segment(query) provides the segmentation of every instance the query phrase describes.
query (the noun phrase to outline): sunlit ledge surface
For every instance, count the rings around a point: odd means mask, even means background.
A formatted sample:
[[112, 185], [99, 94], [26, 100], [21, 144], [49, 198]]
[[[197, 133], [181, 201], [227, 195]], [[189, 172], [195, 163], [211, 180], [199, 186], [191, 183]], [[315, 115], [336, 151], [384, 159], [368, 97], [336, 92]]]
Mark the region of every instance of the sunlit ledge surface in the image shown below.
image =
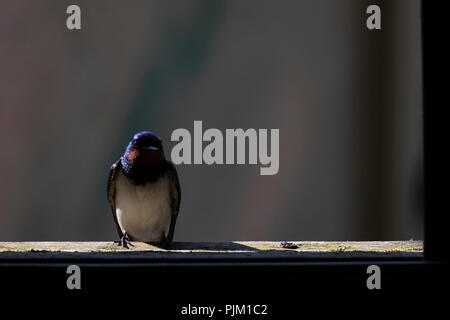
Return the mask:
[[[258, 258], [262, 259], [285, 258], [381, 258], [395, 259], [400, 258], [423, 259], [423, 241], [381, 241], [359, 242], [348, 241], [344, 242], [314, 241], [240, 241], [218, 242], [175, 242], [170, 249], [163, 249], [154, 244], [135, 242], [127, 249], [118, 246], [111, 241], [105, 242], [0, 242], [0, 261], [12, 259], [69, 259], [73, 258], [90, 259], [149, 259], [154, 260], [163, 259], [219, 259]], [[288, 244], [283, 248], [282, 242], [288, 242]]]

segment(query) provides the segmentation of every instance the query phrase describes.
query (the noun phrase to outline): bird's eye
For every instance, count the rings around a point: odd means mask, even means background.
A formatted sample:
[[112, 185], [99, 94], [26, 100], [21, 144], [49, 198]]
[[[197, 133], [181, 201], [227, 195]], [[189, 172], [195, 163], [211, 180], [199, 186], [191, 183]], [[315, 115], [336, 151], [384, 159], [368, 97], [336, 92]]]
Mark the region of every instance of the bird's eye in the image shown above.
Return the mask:
[[136, 148], [138, 147], [137, 141], [136, 140], [132, 142], [133, 147]]

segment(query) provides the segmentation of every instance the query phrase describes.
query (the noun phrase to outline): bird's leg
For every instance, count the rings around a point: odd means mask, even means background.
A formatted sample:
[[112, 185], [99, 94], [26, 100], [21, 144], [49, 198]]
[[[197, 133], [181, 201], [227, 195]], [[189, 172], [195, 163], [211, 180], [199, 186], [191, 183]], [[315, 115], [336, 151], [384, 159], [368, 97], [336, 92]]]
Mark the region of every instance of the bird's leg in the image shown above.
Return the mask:
[[171, 241], [165, 236], [165, 232], [163, 230], [162, 238], [160, 242], [159, 243], [159, 247], [163, 248], [164, 249], [169, 249], [171, 246]]
[[129, 245], [133, 247], [135, 246], [131, 243], [132, 240], [126, 232], [125, 232], [121, 238], [120, 240], [114, 241], [114, 245], [115, 244], [117, 243], [119, 247], [120, 246], [128, 249], [129, 248], [128, 245]]

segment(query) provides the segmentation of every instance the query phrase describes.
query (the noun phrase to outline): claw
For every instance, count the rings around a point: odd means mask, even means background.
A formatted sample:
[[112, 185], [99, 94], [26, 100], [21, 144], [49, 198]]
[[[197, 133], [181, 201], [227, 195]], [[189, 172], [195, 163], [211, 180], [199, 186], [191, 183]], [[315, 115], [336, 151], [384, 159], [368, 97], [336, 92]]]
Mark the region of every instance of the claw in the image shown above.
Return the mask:
[[126, 232], [125, 232], [121, 238], [122, 239], [114, 241], [114, 244], [119, 244], [117, 245], [128, 249], [129, 248], [128, 245], [129, 245], [133, 247], [135, 246], [130, 242], [132, 241], [131, 239]]

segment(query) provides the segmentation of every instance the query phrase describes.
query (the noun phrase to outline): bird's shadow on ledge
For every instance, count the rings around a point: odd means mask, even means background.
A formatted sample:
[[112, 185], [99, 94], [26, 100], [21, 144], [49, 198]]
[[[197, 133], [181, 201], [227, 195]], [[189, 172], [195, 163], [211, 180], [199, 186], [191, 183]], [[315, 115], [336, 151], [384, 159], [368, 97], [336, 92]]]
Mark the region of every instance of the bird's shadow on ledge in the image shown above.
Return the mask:
[[185, 250], [200, 251], [235, 251], [239, 252], [240, 251], [260, 251], [260, 249], [235, 242], [231, 241], [227, 241], [223, 242], [173, 242], [170, 246], [165, 248], [161, 246], [157, 243], [148, 243], [159, 248], [169, 250], [180, 250], [187, 251]]

